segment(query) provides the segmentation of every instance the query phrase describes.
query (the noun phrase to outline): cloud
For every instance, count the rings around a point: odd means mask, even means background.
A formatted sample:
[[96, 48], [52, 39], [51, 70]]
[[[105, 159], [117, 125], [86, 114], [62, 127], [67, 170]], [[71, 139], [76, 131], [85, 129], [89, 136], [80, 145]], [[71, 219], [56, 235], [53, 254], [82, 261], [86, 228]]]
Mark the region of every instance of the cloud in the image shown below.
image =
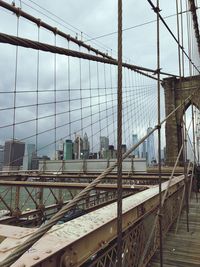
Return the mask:
[[[57, 139], [64, 138], [74, 138], [74, 132], [82, 134], [87, 131], [90, 141], [94, 147], [94, 152], [99, 150], [99, 135], [109, 135], [110, 143], [116, 145], [117, 113], [117, 66], [111, 66], [85, 60], [47, 53], [19, 47], [18, 51], [17, 70], [16, 69], [16, 47], [10, 45], [0, 44], [0, 70], [2, 79], [0, 81], [0, 126], [15, 123], [21, 124], [15, 126], [15, 137], [31, 143], [36, 143], [36, 136], [25, 139], [35, 134], [37, 125], [39, 133], [44, 132], [37, 137], [40, 148], [54, 142], [55, 134]], [[82, 31], [83, 40], [89, 39], [88, 35], [92, 37], [97, 36], [117, 30], [117, 2], [113, 0], [94, 1], [90, 0], [68, 1], [60, 0], [55, 3], [54, 1], [41, 0], [39, 4], [81, 30], [74, 29], [69, 24], [65, 27], [54, 21], [59, 19], [54, 17], [53, 21], [49, 17], [44, 16], [28, 6], [27, 4], [41, 11], [47, 13], [30, 1], [24, 0], [21, 5], [24, 10], [52, 25], [75, 36], [77, 31], [79, 39]], [[149, 124], [153, 127], [157, 122], [157, 106], [156, 85], [155, 81], [133, 72], [126, 70], [124, 74], [123, 86], [124, 96], [123, 115], [124, 129], [123, 142], [130, 146], [132, 142], [131, 137], [132, 133], [138, 133], [139, 138], [144, 135]], [[150, 23], [149, 25], [132, 30], [123, 33], [123, 55], [131, 59], [131, 63], [156, 69], [156, 23]], [[85, 52], [87, 51], [43, 29], [39, 29], [33, 24], [20, 17], [18, 36], [51, 44], [55, 43], [59, 46]], [[146, 1], [138, 1], [126, 0], [123, 7], [123, 28], [156, 19], [155, 15]], [[163, 72], [178, 73], [177, 62], [177, 45], [161, 25], [161, 65]], [[17, 20], [15, 15], [0, 8], [0, 31], [8, 34], [17, 35]], [[117, 42], [117, 34], [103, 38], [98, 44], [102, 49], [102, 42], [104, 49], [112, 49], [112, 53], [116, 58]], [[163, 1], [161, 7], [163, 16], [175, 13], [174, 2], [167, 3]], [[0, 129], [0, 142], [2, 143], [8, 138], [12, 138], [12, 127]], [[40, 154], [52, 154], [55, 145], [51, 145], [41, 151]], [[167, 20], [175, 33], [175, 18]], [[16, 106], [15, 118], [13, 122], [14, 109], [5, 111], [1, 109], [12, 106]], [[13, 93], [6, 93], [17, 90], [16, 99]], [[37, 111], [39, 115], [38, 123], [36, 123]], [[162, 105], [164, 105], [164, 98], [162, 94]], [[163, 106], [162, 117], [164, 117], [164, 106]], [[22, 124], [25, 120], [33, 120]], [[19, 0], [15, 4], [19, 6]], [[24, 105], [28, 107], [18, 108]], [[57, 129], [55, 132], [55, 120]], [[54, 116], [55, 110], [58, 115]], [[72, 29], [67, 31], [66, 27]], [[59, 22], [64, 25], [64, 21]]]

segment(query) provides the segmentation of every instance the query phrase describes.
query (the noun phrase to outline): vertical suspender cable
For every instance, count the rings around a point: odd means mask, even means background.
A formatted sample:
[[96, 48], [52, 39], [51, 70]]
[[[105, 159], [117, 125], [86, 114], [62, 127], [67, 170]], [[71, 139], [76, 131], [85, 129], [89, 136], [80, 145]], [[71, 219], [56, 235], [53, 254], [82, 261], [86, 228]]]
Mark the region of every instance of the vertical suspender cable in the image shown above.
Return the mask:
[[117, 267], [121, 267], [122, 265], [122, 0], [118, 0], [118, 110], [117, 115], [118, 113], [117, 132], [117, 185], [117, 197], [118, 195], [117, 204], [117, 218], [118, 216], [117, 225]]
[[[183, 11], [182, 4], [182, 0], [180, 0], [180, 9], [181, 23], [181, 46], [184, 47], [184, 38], [183, 23]], [[185, 66], [184, 61], [184, 53], [182, 49], [181, 53], [182, 51], [182, 74], [184, 78], [184, 64]]]
[[[16, 46], [16, 50], [15, 67], [15, 75], [14, 92], [14, 98], [13, 102], [14, 100], [13, 107], [13, 135], [12, 137], [14, 143], [15, 135], [15, 131], [16, 115], [16, 99], [17, 83], [18, 67], [18, 54], [19, 48], [20, 47]], [[17, 37], [19, 34], [19, 16], [17, 16]], [[9, 164], [10, 166], [10, 162], [11, 158], [9, 158]], [[10, 154], [11, 156], [11, 152], [10, 150]], [[11, 150], [11, 145], [10, 148]]]
[[[186, 141], [186, 114], [184, 113], [184, 119], [185, 123], [183, 124], [182, 125], [182, 131], [183, 149], [183, 161], [184, 167], [185, 185], [185, 194], [186, 212], [187, 230], [188, 232], [189, 230], [189, 219], [188, 214], [189, 210], [188, 199], [188, 189], [187, 176], [186, 157], [187, 144]], [[178, 48], [178, 53], [179, 69], [180, 85], [180, 89], [182, 89], [182, 66], [181, 62], [180, 41], [180, 37], [179, 18], [179, 9], [178, 0], [176, 0], [176, 4], [177, 22], [177, 30]], [[185, 102], [184, 104], [184, 111], [185, 113]]]
[[92, 89], [91, 74], [91, 63], [92, 62], [88, 61], [89, 67], [89, 84], [90, 96], [89, 100], [90, 98], [90, 120], [91, 126], [90, 124], [91, 136], [91, 145], [90, 147], [91, 151], [89, 152], [93, 152], [94, 148], [94, 142], [93, 137], [94, 139], [93, 126], [93, 115], [92, 100]]
[[105, 102], [106, 108], [105, 107], [106, 111], [105, 109], [106, 112], [106, 134], [108, 138], [109, 136], [109, 123], [108, 116], [109, 118], [108, 111], [108, 99], [110, 94], [108, 92], [106, 78], [106, 66], [104, 62], [103, 73], [104, 73], [103, 77], [104, 75], [104, 84], [105, 88], [104, 89], [105, 94], [104, 98], [105, 96], [105, 100], [106, 104]]
[[[98, 115], [99, 123], [99, 130], [100, 136], [101, 138], [102, 133], [101, 122], [101, 112], [100, 97], [100, 90], [99, 75], [99, 64], [97, 61], [96, 65], [97, 63], [97, 83], [98, 99], [98, 113], [99, 117]], [[102, 157], [101, 151], [99, 151], [99, 158], [103, 158]], [[100, 150], [101, 150], [101, 145], [100, 146]], [[98, 139], [100, 140], [100, 138]]]
[[159, 239], [160, 259], [160, 266], [162, 267], [163, 265], [163, 260], [162, 241], [163, 237], [162, 236], [162, 194], [161, 189], [162, 191], [161, 184], [161, 136], [160, 117], [160, 23], [159, 14], [160, 10], [159, 5], [159, 0], [157, 0], [157, 6], [156, 10], [157, 18], [157, 80], [157, 85], [158, 105], [158, 164], [159, 184]]
[[[38, 144], [38, 123], [39, 107], [38, 105], [39, 101], [39, 68], [40, 56], [40, 52], [38, 49], [37, 54], [37, 76], [36, 93], [36, 126], [35, 124], [36, 130], [36, 148], [35, 155], [37, 158]], [[40, 40], [40, 26], [38, 23], [38, 43]]]
[[[81, 138], [83, 138], [83, 103], [82, 88], [82, 62], [80, 57], [79, 62], [79, 72], [80, 76], [79, 77], [80, 81], [79, 79], [80, 85], [80, 105], [81, 107], [80, 106], [81, 115], [80, 113], [81, 117]], [[79, 138], [79, 149], [81, 146], [81, 141]], [[81, 152], [79, 150], [79, 158], [77, 159], [80, 159]], [[81, 52], [81, 48], [79, 45], [79, 52]]]
[[[112, 101], [111, 99], [112, 103], [112, 128], [115, 129], [115, 117], [114, 113], [115, 115], [114, 106], [114, 98], [115, 90], [115, 86], [113, 86], [112, 73], [112, 66], [110, 65], [109, 64], [110, 68], [110, 83], [111, 91], [111, 95]], [[116, 148], [116, 136], [114, 132], [113, 143]]]
[[[186, 120], [186, 113], [185, 111], [184, 118], [185, 123], [184, 126], [185, 135], [184, 146], [185, 149], [184, 154], [185, 152], [184, 161], [184, 170], [186, 186], [186, 195], [185, 193], [186, 201], [186, 206], [187, 224], [187, 230], [189, 233], [189, 184], [187, 180], [187, 174], [188, 176], [187, 167], [187, 137]], [[182, 4], [182, 0], [180, 0], [180, 7], [181, 25], [181, 43], [182, 41], [181, 46], [184, 47], [184, 39], [183, 32], [184, 34], [183, 27], [183, 21]], [[184, 54], [182, 49], [182, 74], [184, 78]], [[182, 85], [181, 86], [182, 88]], [[185, 108], [185, 105], [184, 106]]]
[[[56, 92], [57, 86], [56, 67], [56, 55], [58, 54], [54, 54], [54, 128], [55, 126], [54, 133], [54, 146], [55, 152], [54, 157], [56, 160], [56, 150], [57, 140], [56, 142], [57, 138], [57, 107], [56, 105], [57, 99]], [[55, 31], [55, 37], [54, 44], [56, 47], [56, 33]]]
[[[128, 133], [129, 131], [128, 138], [128, 144], [131, 144], [131, 133], [130, 135], [131, 131], [131, 125], [130, 127], [131, 122], [131, 118], [130, 120], [129, 128]], [[128, 82], [129, 88], [131, 91], [132, 86], [131, 83], [130, 74], [130, 70], [128, 70]], [[130, 96], [130, 92], [127, 94], [127, 100], [128, 100]], [[131, 105], [131, 101], [129, 105], [130, 107]], [[130, 113], [130, 119], [131, 117], [131, 111]], [[126, 138], [128, 137], [123, 137]]]
[[[71, 122], [71, 100], [70, 102], [71, 96], [71, 88], [70, 73], [71, 75], [70, 70], [70, 58], [68, 55], [68, 65], [67, 63], [68, 67], [68, 99], [69, 97], [68, 101], [69, 105], [68, 109], [69, 115], [68, 113], [69, 118], [68, 116], [69, 122], [69, 134], [70, 140], [72, 139], [72, 135]], [[68, 40], [68, 49], [70, 49], [70, 44]]]

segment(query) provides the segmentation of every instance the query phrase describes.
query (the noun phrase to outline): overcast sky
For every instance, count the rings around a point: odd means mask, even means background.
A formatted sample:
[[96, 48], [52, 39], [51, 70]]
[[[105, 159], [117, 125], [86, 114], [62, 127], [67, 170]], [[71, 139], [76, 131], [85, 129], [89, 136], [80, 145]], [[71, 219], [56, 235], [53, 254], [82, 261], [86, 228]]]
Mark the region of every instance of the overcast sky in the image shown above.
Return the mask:
[[[97, 63], [91, 62], [90, 67], [88, 61], [74, 59], [70, 59], [70, 74], [68, 70], [69, 64], [68, 58], [64, 56], [56, 56], [56, 60], [53, 54], [41, 52], [39, 53], [40, 59], [38, 68], [37, 61], [38, 52], [30, 49], [18, 48], [17, 75], [16, 73], [16, 47], [0, 43], [0, 69], [1, 73], [0, 92], [14, 91], [16, 78], [16, 91], [32, 90], [32, 93], [22, 92], [17, 94], [16, 101], [13, 93], [1, 93], [0, 102], [0, 109], [13, 106], [15, 100], [16, 106], [36, 104], [37, 99], [36, 92], [38, 79], [38, 90], [49, 90], [49, 92], [39, 92], [39, 103], [52, 102], [47, 105], [40, 105], [38, 111], [41, 117], [51, 115], [50, 119], [41, 119], [38, 126], [40, 132], [54, 128], [55, 119], [52, 115], [55, 110], [54, 100], [55, 78], [55, 65], [56, 67], [56, 89], [60, 90], [55, 97], [60, 103], [56, 105], [56, 112], [66, 112], [56, 117], [56, 126], [64, 125], [56, 131], [56, 138], [73, 138], [75, 132], [82, 135], [87, 131], [93, 151], [98, 151], [99, 145], [99, 135], [109, 136], [111, 144], [116, 144], [116, 103], [117, 97], [116, 93], [117, 77], [116, 67], [99, 64], [97, 73]], [[51, 1], [44, 0], [36, 1], [24, 0], [15, 2], [16, 6], [21, 6], [23, 10], [63, 31], [79, 38], [99, 49], [108, 53], [116, 58], [117, 48], [117, 1], [111, 0], [96, 1], [92, 0], [65, 0]], [[138, 65], [156, 69], [156, 16], [147, 1], [125, 0], [123, 4], [123, 28], [132, 28], [123, 32], [123, 51], [124, 61]], [[123, 84], [126, 88], [124, 92], [124, 131], [123, 142], [131, 146], [131, 133], [137, 133], [140, 139], [145, 133], [147, 127], [156, 125], [156, 82], [152, 80], [126, 70], [124, 74]], [[178, 65], [177, 46], [165, 28], [161, 24], [161, 67], [163, 71], [178, 75]], [[32, 119], [32, 122], [21, 124], [15, 127], [15, 138], [22, 139], [35, 134], [36, 106], [16, 109], [15, 123]], [[16, 35], [17, 31], [17, 20], [15, 15], [10, 12], [0, 8], [0, 32]], [[18, 32], [19, 36], [38, 41], [38, 29], [35, 25], [20, 17]], [[63, 39], [55, 36], [44, 29], [39, 29], [40, 42], [59, 45], [67, 48], [69, 44]], [[176, 14], [175, 0], [159, 1], [163, 17]], [[55, 132], [52, 130], [39, 136], [38, 140], [40, 148], [54, 142]], [[13, 109], [4, 111], [0, 110], [0, 126], [13, 123]], [[12, 127], [0, 129], [0, 143], [13, 136]], [[176, 35], [176, 16], [165, 19]], [[187, 51], [186, 15], [184, 15], [184, 46]], [[35, 135], [33, 138], [25, 139], [26, 143], [36, 143]], [[53, 145], [49, 148], [39, 154], [52, 153]], [[162, 92], [162, 117], [164, 117], [164, 100]], [[79, 50], [77, 46], [70, 42], [69, 48]], [[185, 73], [188, 74], [188, 64], [185, 60]], [[91, 41], [89, 40], [104, 35], [108, 35]], [[193, 60], [199, 64], [197, 55]], [[139, 27], [133, 27], [141, 24], [146, 24]], [[198, 6], [200, 6], [200, 0], [197, 0]], [[185, 0], [184, 2], [183, 9], [185, 11]], [[164, 145], [164, 132], [163, 134], [163, 147]], [[87, 52], [84, 48], [81, 52]], [[80, 91], [82, 87], [86, 91]], [[37, 75], [39, 67], [39, 78]], [[198, 53], [194, 50], [194, 55]]]

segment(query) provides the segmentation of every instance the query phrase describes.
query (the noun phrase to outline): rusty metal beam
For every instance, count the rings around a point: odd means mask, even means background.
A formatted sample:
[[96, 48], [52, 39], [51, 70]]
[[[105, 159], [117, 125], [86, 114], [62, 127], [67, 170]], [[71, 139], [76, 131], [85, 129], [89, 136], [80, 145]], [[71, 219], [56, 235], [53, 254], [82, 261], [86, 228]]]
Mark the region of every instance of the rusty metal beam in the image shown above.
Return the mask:
[[[37, 171], [16, 171], [12, 172], [2, 171], [0, 173], [0, 179], [12, 177], [23, 178], [33, 177], [36, 178], [40, 178], [44, 177], [49, 178], [75, 178], [85, 179], [96, 178], [96, 176], [100, 173], [96, 172], [94, 173], [88, 172], [90, 173], [65, 172], [47, 171], [43, 172]], [[123, 173], [121, 178], [125, 180], [128, 179], [132, 180], [137, 179], [157, 179], [159, 175], [155, 172], [149, 172], [147, 173], [131, 174], [127, 173]], [[165, 179], [169, 178], [171, 172], [171, 168], [169, 172], [162, 172], [162, 178]], [[116, 174], [111, 174], [106, 177], [106, 179], [117, 179], [117, 178]], [[179, 175], [183, 173], [179, 171], [175, 173], [175, 175]]]
[[[52, 216], [60, 206], [64, 205], [68, 203], [68, 201], [62, 203], [62, 205], [59, 203], [54, 204], [46, 206], [43, 207], [43, 210], [39, 209], [33, 209], [29, 211], [25, 211], [20, 213], [18, 217], [14, 216], [7, 216], [0, 218], [0, 224], [12, 224], [19, 225], [17, 224], [23, 225], [30, 224], [31, 221], [28, 221], [28, 217], [36, 215], [38, 216], [42, 215], [41, 216], [45, 215], [45, 212], [48, 212], [52, 210], [51, 214], [48, 213], [48, 217], [50, 214]], [[84, 210], [88, 212], [94, 211], [100, 208], [112, 203], [116, 201], [117, 198], [115, 193], [113, 196], [109, 195], [105, 195], [109, 192], [100, 192], [99, 199], [95, 199], [94, 197], [96, 196], [92, 195], [88, 197], [89, 198], [83, 200], [82, 202], [77, 205], [77, 207]], [[132, 195], [132, 193], [130, 192], [123, 192], [123, 198]], [[27, 218], [27, 222], [25, 221], [20, 221], [20, 218]], [[102, 200], [105, 199], [105, 201]]]
[[[71, 182], [73, 183], [65, 182], [38, 182], [20, 181], [0, 181], [0, 186], [7, 186], [26, 187], [31, 187], [50, 188], [56, 188], [75, 189], [81, 189], [86, 187], [90, 183], [81, 183]], [[150, 187], [149, 185], [130, 185], [124, 184], [123, 187], [124, 190], [137, 190], [142, 190], [146, 189]], [[108, 184], [104, 183], [106, 184], [98, 184], [95, 188], [99, 190], [112, 190], [117, 189], [117, 185], [115, 184]]]
[[[109, 245], [109, 242], [116, 238], [116, 223], [117, 217], [116, 202], [103, 208], [85, 215], [59, 226], [59, 225], [54, 226], [51, 230], [36, 243], [32, 246], [31, 253], [26, 253], [12, 265], [13, 267], [24, 264], [24, 265], [45, 267], [50, 266], [52, 267], [60, 265], [65, 266], [79, 266], [85, 262], [102, 249]], [[155, 210], [158, 206], [159, 197], [158, 192], [158, 186], [124, 199], [123, 202], [123, 231], [127, 229], [140, 220]], [[1, 260], [5, 259], [10, 254], [11, 254], [14, 248], [25, 241], [26, 237], [21, 240], [17, 240], [12, 237], [8, 238], [0, 244], [0, 256]], [[178, 190], [182, 190], [184, 185], [184, 175], [173, 178], [168, 191], [168, 198], [172, 197]], [[5, 242], [9, 242], [10, 248], [4, 252], [2, 247], [5, 247]], [[168, 182], [165, 182], [162, 187], [162, 194], [168, 186]]]

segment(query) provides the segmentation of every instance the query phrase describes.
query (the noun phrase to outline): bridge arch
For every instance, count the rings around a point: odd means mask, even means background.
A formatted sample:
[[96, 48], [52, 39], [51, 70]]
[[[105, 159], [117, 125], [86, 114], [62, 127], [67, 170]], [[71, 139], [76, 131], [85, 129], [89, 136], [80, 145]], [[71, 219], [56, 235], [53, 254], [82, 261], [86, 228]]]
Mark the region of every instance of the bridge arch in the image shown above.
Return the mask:
[[[166, 123], [166, 132], [165, 130], [166, 138], [166, 164], [169, 166], [173, 166], [183, 142], [182, 137], [182, 124], [183, 116], [186, 111], [190, 105], [195, 105], [200, 111], [200, 94], [197, 92], [200, 92], [200, 75], [197, 76], [182, 78], [180, 84], [180, 80], [174, 77], [166, 78], [163, 81], [162, 86], [164, 87], [165, 97], [165, 108], [166, 116], [168, 115], [182, 103], [186, 99], [191, 96], [185, 103], [185, 105], [183, 105], [174, 113], [169, 118]], [[183, 164], [183, 156], [180, 157], [179, 165]]]

